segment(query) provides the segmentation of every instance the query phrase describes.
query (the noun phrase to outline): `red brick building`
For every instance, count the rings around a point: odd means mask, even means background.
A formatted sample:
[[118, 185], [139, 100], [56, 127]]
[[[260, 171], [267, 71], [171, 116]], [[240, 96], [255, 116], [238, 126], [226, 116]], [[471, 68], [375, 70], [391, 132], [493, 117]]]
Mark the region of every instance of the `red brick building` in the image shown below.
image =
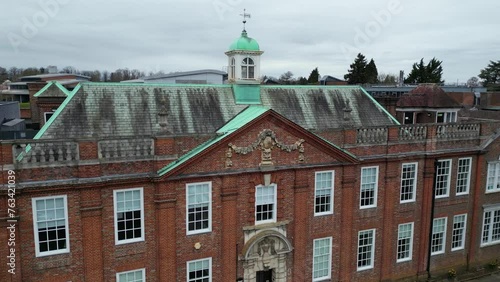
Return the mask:
[[260, 52], [256, 43], [244, 33], [226, 53], [232, 66], [232, 85], [163, 85], [82, 83], [71, 92], [33, 141], [0, 141], [0, 167], [3, 192], [0, 198], [0, 211], [3, 216], [0, 238], [0, 264], [7, 268], [0, 273], [0, 281], [370, 281], [416, 280], [447, 273], [452, 268], [458, 271], [480, 267], [498, 259], [500, 247], [500, 132], [496, 123], [472, 123], [401, 125], [361, 88], [356, 86], [264, 86], [256, 81]]

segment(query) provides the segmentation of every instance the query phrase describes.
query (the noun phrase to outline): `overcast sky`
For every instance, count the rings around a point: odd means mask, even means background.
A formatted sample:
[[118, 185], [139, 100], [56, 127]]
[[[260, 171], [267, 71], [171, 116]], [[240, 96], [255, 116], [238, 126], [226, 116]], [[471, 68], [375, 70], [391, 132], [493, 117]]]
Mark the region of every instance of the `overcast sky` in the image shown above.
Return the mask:
[[146, 0], [138, 1], [116, 0], [99, 1], [94, 0], [25, 0], [21, 1], [3, 1], [0, 17], [0, 67], [43, 67], [54, 64], [59, 67], [72, 66], [80, 70], [113, 70], [126, 67], [147, 72], [169, 72], [202, 69], [223, 69], [227, 63], [225, 52], [233, 40], [239, 37], [242, 29], [241, 14], [245, 7], [251, 15], [246, 27], [249, 36], [257, 40], [263, 51], [261, 73], [276, 77], [289, 70], [296, 76], [308, 76], [313, 68], [318, 67], [321, 75], [327, 74], [342, 78], [358, 52], [374, 59], [380, 73], [397, 73], [403, 69], [407, 75], [413, 63], [423, 58], [427, 61], [434, 57], [443, 61], [444, 77], [447, 83], [463, 82], [475, 75], [492, 60], [500, 60], [500, 0], [461, 1], [443, 0], [406, 1], [402, 0], [322, 0], [295, 1], [285, 0], [262, 1], [234, 0]]

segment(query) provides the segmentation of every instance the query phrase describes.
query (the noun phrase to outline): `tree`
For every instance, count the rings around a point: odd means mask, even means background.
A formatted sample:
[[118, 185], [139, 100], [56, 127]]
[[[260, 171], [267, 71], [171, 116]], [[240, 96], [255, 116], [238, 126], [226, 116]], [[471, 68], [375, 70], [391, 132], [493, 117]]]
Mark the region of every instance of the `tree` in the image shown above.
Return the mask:
[[359, 84], [366, 83], [366, 71], [367, 63], [365, 57], [365, 56], [360, 53], [359, 53], [352, 64], [350, 65], [350, 69], [348, 70], [348, 74], [344, 75], [344, 79], [347, 80], [348, 84]]
[[394, 74], [390, 74], [380, 73], [377, 78], [379, 83], [384, 84], [396, 84], [398, 81], [397, 76]]
[[500, 60], [496, 61], [490, 61], [490, 62], [487, 67], [481, 70], [479, 75], [478, 75], [483, 81], [482, 80], [483, 86], [484, 86], [488, 88], [488, 90], [495, 90], [500, 89]]
[[7, 80], [8, 79], [8, 75], [7, 70], [6, 68], [0, 67], [0, 84]]
[[100, 82], [101, 80], [101, 72], [98, 70], [94, 70], [91, 75], [91, 79], [90, 80], [94, 82]]
[[60, 73], [75, 74], [79, 73], [78, 72], [77, 69], [71, 66], [68, 66], [64, 67]]
[[102, 72], [102, 81], [104, 82], [108, 82], [110, 80], [110, 76], [108, 71], [106, 70]]
[[27, 76], [36, 75], [40, 74], [40, 72], [39, 68], [31, 67], [29, 68], [23, 69], [21, 75], [22, 76]]
[[292, 84], [293, 80], [293, 73], [291, 71], [287, 71], [280, 76], [279, 80], [281, 84]]
[[405, 83], [444, 83], [444, 80], [442, 80], [442, 72], [443, 74], [442, 62], [434, 58], [425, 66], [423, 57], [419, 63], [414, 63], [411, 71], [407, 78], [405, 79]]
[[19, 76], [20, 77], [23, 70], [24, 69], [19, 69], [15, 67], [10, 67], [8, 71], [8, 79], [13, 82], [18, 80]]
[[304, 77], [299, 77], [296, 82], [298, 83], [296, 84], [303, 85], [307, 85], [308, 83], [308, 79]]
[[138, 79], [145, 76], [144, 72], [142, 72], [136, 69], [132, 69], [134, 70], [131, 70], [130, 75], [131, 73], [131, 79]]
[[308, 83], [311, 84], [318, 84], [320, 74], [319, 76], [319, 72], [317, 66], [316, 68], [312, 70], [308, 79], [307, 80]]
[[477, 87], [479, 84], [479, 79], [476, 77], [470, 77], [472, 78], [468, 79], [467, 84], [468, 87]]
[[373, 59], [371, 59], [369, 63], [367, 65], [365, 69], [365, 80], [367, 80], [363, 83], [376, 84], [378, 81], [378, 72], [377, 68]]
[[101, 75], [100, 71], [96, 70], [92, 71], [82, 71], [81, 74], [82, 75], [90, 77], [90, 81], [94, 82], [98, 82], [101, 81]]

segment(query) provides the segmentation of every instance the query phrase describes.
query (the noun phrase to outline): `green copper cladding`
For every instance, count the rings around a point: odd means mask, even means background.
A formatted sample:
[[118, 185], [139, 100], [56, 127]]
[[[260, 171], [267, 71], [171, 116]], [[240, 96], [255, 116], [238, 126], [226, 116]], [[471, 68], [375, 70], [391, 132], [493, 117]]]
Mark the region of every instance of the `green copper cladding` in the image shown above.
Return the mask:
[[233, 84], [233, 91], [235, 96], [235, 100], [236, 104], [257, 105], [258, 105], [262, 104], [260, 94], [260, 85], [258, 84], [251, 84], [247, 85], [243, 84]]
[[242, 50], [247, 51], [259, 51], [259, 45], [256, 40], [249, 37], [247, 35], [246, 31], [243, 31], [240, 38], [237, 39], [230, 45], [229, 50], [230, 51]]

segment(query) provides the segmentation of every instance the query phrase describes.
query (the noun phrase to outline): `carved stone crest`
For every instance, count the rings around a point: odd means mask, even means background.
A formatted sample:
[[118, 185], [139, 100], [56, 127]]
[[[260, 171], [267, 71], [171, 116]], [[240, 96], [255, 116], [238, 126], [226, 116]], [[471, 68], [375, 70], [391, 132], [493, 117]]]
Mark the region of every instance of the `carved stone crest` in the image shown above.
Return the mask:
[[298, 162], [300, 163], [304, 162], [304, 140], [302, 139], [297, 140], [294, 144], [285, 144], [277, 140], [275, 132], [269, 129], [265, 129], [260, 132], [257, 138], [253, 143], [248, 146], [242, 147], [237, 146], [231, 143], [228, 144], [229, 148], [226, 152], [226, 168], [233, 166], [232, 159], [233, 152], [237, 154], [245, 155], [256, 150], [256, 149], [261, 150], [261, 161], [260, 166], [270, 166], [274, 165], [272, 157], [272, 150], [277, 147], [283, 151], [290, 152], [297, 150], [299, 151]]

